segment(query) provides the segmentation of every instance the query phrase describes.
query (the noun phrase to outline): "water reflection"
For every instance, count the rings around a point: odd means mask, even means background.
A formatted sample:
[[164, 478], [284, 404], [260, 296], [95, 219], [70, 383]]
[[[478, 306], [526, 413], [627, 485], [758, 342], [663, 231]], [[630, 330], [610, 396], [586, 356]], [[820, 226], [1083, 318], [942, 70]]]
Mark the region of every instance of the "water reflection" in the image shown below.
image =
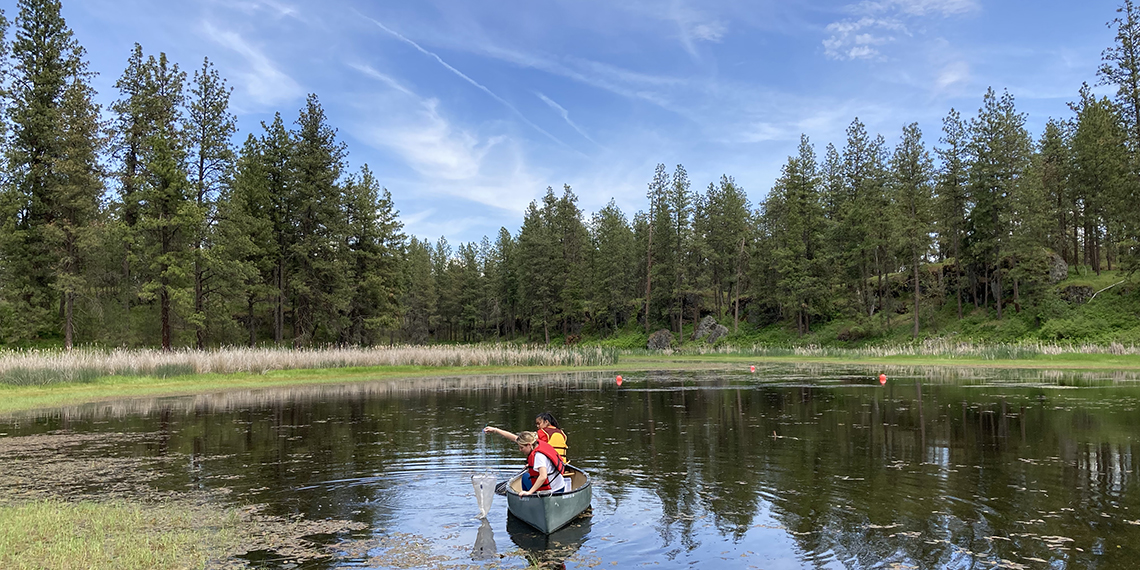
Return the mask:
[[506, 529], [513, 543], [526, 554], [527, 561], [535, 567], [543, 569], [561, 569], [566, 568], [565, 562], [576, 555], [590, 533], [592, 513], [588, 511], [559, 530], [549, 535], [540, 532], [521, 520], [509, 514], [506, 523]]
[[498, 558], [498, 551], [495, 543], [493, 530], [489, 521], [484, 517], [480, 526], [477, 532], [475, 543], [472, 550], [472, 558], [475, 560], [492, 560]]
[[[260, 391], [82, 407], [0, 421], [0, 480], [23, 491], [65, 486], [69, 493], [120, 491], [129, 478], [157, 491], [215, 490], [236, 504], [263, 503], [271, 515], [352, 520], [368, 524], [370, 536], [416, 547], [431, 560], [525, 567], [531, 559], [556, 566], [715, 563], [726, 568], [775, 567], [1016, 567], [1131, 568], [1140, 551], [1140, 466], [1136, 462], [1140, 427], [1140, 388], [1112, 373], [1068, 375], [1033, 371], [959, 371], [943, 377], [930, 369], [892, 370], [885, 388], [867, 370], [813, 366], [764, 366], [754, 376], [743, 370], [625, 374], [620, 389], [606, 373], [437, 379]], [[537, 410], [551, 410], [569, 434], [575, 463], [593, 475], [595, 515], [548, 538], [508, 519], [503, 501], [479, 522], [470, 476], [490, 469], [500, 481], [516, 471], [523, 460], [507, 445], [479, 446], [482, 425], [523, 426], [531, 422]], [[59, 468], [63, 456], [99, 467], [95, 473], [62, 470], [59, 477], [35, 472], [43, 464]], [[107, 476], [117, 460], [134, 476]], [[321, 568], [354, 567], [334, 559]], [[505, 530], [517, 549], [501, 540]]]

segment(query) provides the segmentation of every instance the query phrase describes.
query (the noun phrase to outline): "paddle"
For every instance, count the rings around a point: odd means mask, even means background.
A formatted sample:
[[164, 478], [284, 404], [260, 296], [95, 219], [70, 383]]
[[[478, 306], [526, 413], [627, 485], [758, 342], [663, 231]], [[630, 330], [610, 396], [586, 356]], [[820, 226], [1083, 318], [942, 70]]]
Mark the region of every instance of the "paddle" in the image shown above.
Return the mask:
[[509, 481], [515, 477], [525, 472], [525, 470], [511, 476], [506, 480], [498, 483], [495, 487], [494, 491], [496, 495], [505, 496], [506, 494], [506, 488]]

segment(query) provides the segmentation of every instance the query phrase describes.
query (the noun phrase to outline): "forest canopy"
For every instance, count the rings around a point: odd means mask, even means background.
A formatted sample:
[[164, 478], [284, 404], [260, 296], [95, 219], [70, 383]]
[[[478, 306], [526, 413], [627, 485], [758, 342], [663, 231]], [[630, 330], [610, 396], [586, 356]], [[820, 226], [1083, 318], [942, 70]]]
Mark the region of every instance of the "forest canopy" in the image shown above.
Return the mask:
[[990, 88], [975, 111], [949, 109], [937, 130], [911, 124], [886, 136], [870, 132], [854, 117], [843, 141], [816, 146], [806, 133], [761, 202], [755, 205], [731, 175], [694, 187], [684, 166], [659, 164], [647, 177], [645, 209], [628, 215], [613, 202], [587, 215], [569, 185], [530, 203], [517, 230], [456, 245], [406, 236], [391, 195], [367, 165], [349, 170], [348, 151], [315, 95], [252, 132], [239, 134], [227, 82], [206, 58], [188, 74], [179, 64], [136, 44], [115, 84], [115, 101], [105, 109], [96, 103], [86, 52], [67, 25], [58, 0], [18, 0], [17, 13], [0, 16], [0, 142], [4, 164], [0, 191], [0, 342], [11, 345], [210, 347], [224, 345], [296, 346], [515, 340], [552, 343], [668, 328], [681, 336], [710, 315], [735, 332], [775, 327], [801, 337], [828, 323], [844, 323], [834, 339], [856, 341], [905, 327], [913, 338], [938, 333], [932, 321], [977, 317], [1000, 322], [1015, 315], [1038, 333], [1065, 313], [1063, 294], [1053, 285], [1072, 272], [1120, 271], [1129, 280], [1140, 256], [1140, 10], [1125, 0], [1109, 25], [1117, 34], [1092, 82], [1115, 89], [1114, 97], [1097, 96], [1088, 84], [1075, 87], [1070, 116], [1050, 119], [1041, 133], [1030, 133], [1011, 93]]

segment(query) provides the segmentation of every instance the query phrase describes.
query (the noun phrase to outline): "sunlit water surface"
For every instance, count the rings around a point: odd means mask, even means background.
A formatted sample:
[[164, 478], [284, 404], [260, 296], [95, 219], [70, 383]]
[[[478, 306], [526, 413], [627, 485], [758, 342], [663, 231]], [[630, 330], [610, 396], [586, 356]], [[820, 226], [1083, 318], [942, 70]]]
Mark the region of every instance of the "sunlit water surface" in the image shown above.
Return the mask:
[[[110, 445], [72, 447], [70, 453], [137, 458], [141, 467], [162, 473], [148, 484], [159, 490], [222, 490], [233, 505], [265, 504], [272, 515], [360, 521], [368, 529], [318, 540], [373, 539], [371, 551], [300, 563], [304, 568], [430, 567], [521, 568], [530, 565], [575, 568], [685, 567], [748, 568], [1134, 568], [1140, 565], [1140, 492], [1135, 447], [1140, 431], [1140, 388], [1134, 381], [1104, 374], [1067, 375], [1037, 371], [892, 370], [886, 386], [879, 386], [876, 371], [816, 366], [762, 366], [753, 374], [743, 369], [625, 374], [621, 387], [606, 373], [433, 379], [263, 391], [94, 405], [0, 420], [3, 438], [49, 433], [114, 433]], [[593, 475], [593, 512], [547, 538], [507, 515], [505, 498], [497, 496], [487, 521], [481, 521], [470, 477], [488, 470], [503, 480], [524, 463], [513, 444], [479, 432], [488, 423], [514, 431], [533, 428], [533, 417], [551, 410], [569, 435], [571, 462]], [[247, 556], [254, 567], [291, 568], [298, 564], [272, 551]], [[87, 493], [114, 480], [78, 482]], [[396, 544], [415, 544], [417, 557], [401, 555]]]

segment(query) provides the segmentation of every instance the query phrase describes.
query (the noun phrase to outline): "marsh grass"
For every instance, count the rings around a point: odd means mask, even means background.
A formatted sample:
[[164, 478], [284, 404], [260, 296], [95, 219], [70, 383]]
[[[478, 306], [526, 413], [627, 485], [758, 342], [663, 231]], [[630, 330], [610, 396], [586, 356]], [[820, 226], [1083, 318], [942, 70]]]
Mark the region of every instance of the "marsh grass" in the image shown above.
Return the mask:
[[713, 354], [780, 357], [800, 357], [854, 359], [904, 357], [926, 357], [947, 359], [995, 360], [1019, 360], [1076, 355], [1109, 355], [1113, 356], [1140, 355], [1140, 347], [1133, 344], [1110, 343], [1106, 345], [1091, 344], [1029, 342], [1012, 344], [998, 343], [991, 344], [955, 341], [944, 339], [933, 339], [922, 342], [858, 348], [827, 347], [816, 345], [794, 346], [776, 346], [754, 345], [749, 347], [727, 346], [684, 348], [674, 354]]
[[150, 505], [118, 501], [106, 503], [83, 502], [73, 503], [52, 499], [17, 505], [0, 505], [0, 567], [15, 570], [50, 568], [60, 570], [78, 569], [161, 568], [165, 569], [204, 568], [220, 554], [232, 552], [236, 542], [235, 531], [239, 521], [232, 513], [210, 508], [188, 508], [186, 504]]
[[33, 350], [0, 352], [0, 384], [27, 386], [89, 382], [105, 376], [127, 376], [172, 377], [195, 374], [264, 373], [275, 370], [394, 366], [448, 367], [527, 366], [602, 366], [616, 364], [619, 351], [611, 347], [554, 348], [532, 346], [490, 345], [463, 346], [417, 346], [330, 348], [296, 350], [271, 348], [223, 348], [209, 351], [181, 350], [172, 351], [119, 349], [113, 350], [79, 349], [68, 352], [60, 350]]

